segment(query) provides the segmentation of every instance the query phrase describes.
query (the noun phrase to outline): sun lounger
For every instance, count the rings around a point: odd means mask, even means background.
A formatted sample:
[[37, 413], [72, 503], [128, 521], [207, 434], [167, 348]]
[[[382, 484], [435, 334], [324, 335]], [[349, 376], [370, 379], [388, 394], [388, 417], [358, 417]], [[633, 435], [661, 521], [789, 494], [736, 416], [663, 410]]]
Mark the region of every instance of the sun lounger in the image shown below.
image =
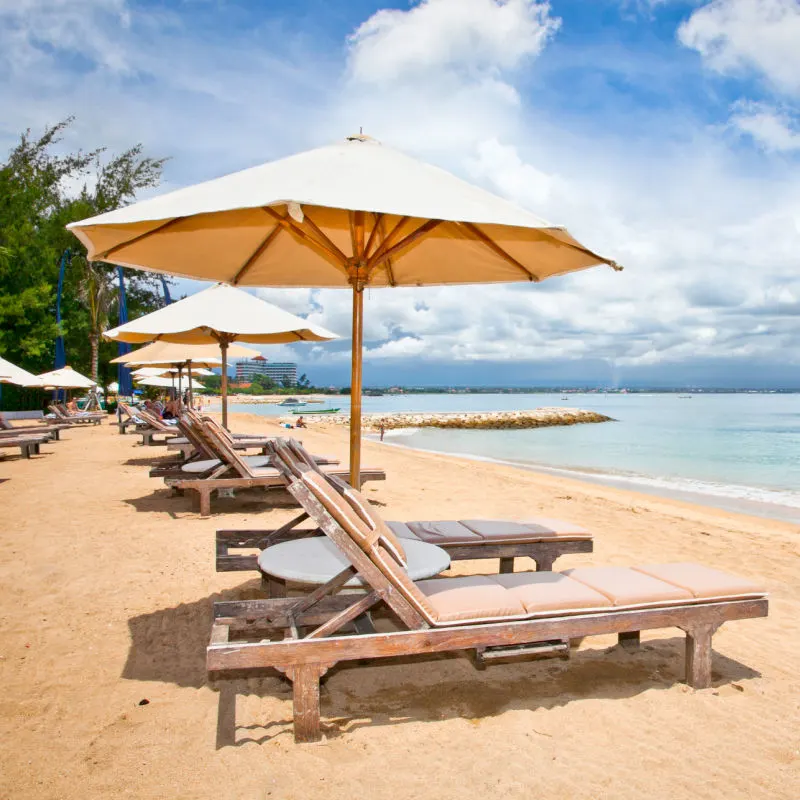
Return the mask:
[[[177, 479], [169, 483], [177, 491], [191, 490], [198, 493], [201, 516], [209, 516], [211, 512], [211, 500], [213, 493], [221, 489], [260, 488], [266, 490], [279, 490], [285, 488], [285, 480], [279, 471], [271, 467], [254, 469], [244, 460], [239, 452], [231, 446], [227, 438], [219, 433], [219, 427], [213, 420], [203, 419], [199, 425], [194, 419], [186, 417], [184, 422], [204, 444], [204, 449], [220, 457], [221, 463], [208, 477], [200, 479]], [[373, 480], [385, 480], [385, 472], [380, 469], [375, 469], [364, 467], [361, 473], [362, 482]], [[341, 478], [347, 477], [346, 470], [326, 468], [326, 473]]]
[[118, 402], [118, 407], [119, 413], [116, 419], [112, 420], [109, 424], [117, 425], [119, 433], [123, 435], [127, 433], [127, 428], [143, 428], [148, 425], [139, 415], [139, 410], [134, 408], [127, 404], [122, 402]]
[[0, 436], [15, 435], [23, 436], [30, 435], [48, 434], [50, 439], [59, 440], [61, 431], [70, 427], [68, 424], [40, 424], [46, 420], [42, 419], [39, 425], [22, 425], [14, 426], [0, 412]]
[[[303, 465], [297, 475], [292, 465], [274, 459], [288, 481], [288, 489], [352, 565], [305, 597], [216, 603], [207, 660], [208, 671], [217, 678], [233, 670], [239, 676], [273, 667], [293, 682], [294, 734], [298, 743], [320, 739], [319, 679], [338, 662], [465, 650], [474, 653], [480, 663], [505, 658], [556, 652], [568, 656], [570, 639], [602, 634], [617, 634], [624, 646], [635, 648], [641, 630], [677, 627], [686, 633], [686, 680], [692, 688], [707, 688], [711, 683], [712, 635], [726, 621], [767, 616], [766, 591], [748, 581], [705, 566], [689, 563], [571, 569], [563, 572], [536, 572], [430, 579], [412, 582], [405, 571], [403, 546], [360, 493]], [[355, 623], [376, 607], [385, 607], [401, 629], [386, 633], [367, 632], [371, 626]], [[335, 593], [356, 575], [367, 585], [364, 593]]]
[[20, 448], [20, 454], [26, 458], [30, 458], [32, 454], [40, 454], [40, 445], [48, 441], [48, 437], [38, 436], [20, 436], [16, 437], [4, 437], [0, 438], [0, 448], [4, 449], [18, 447]]
[[[177, 424], [168, 424], [158, 416], [144, 409], [139, 409], [136, 414], [145, 423], [147, 427], [137, 427], [133, 432], [142, 437], [140, 444], [143, 446], [162, 446], [168, 443], [170, 439], [176, 438], [180, 435]], [[154, 438], [158, 436], [163, 438]]]
[[[475, 519], [440, 521], [386, 522], [387, 526], [401, 539], [414, 539], [439, 546], [448, 552], [452, 560], [500, 558], [500, 574], [513, 573], [515, 557], [528, 557], [534, 560], [539, 571], [552, 570], [554, 561], [564, 554], [593, 552], [593, 537], [589, 531], [575, 524], [551, 518], [533, 518], [525, 521]], [[301, 536], [319, 535], [323, 532], [318, 528], [299, 527], [310, 517], [304, 512], [277, 530], [252, 529], [244, 530], [220, 530], [216, 532], [216, 570], [221, 571], [258, 570], [258, 554], [243, 554], [237, 551], [262, 550], [269, 546]], [[311, 465], [301, 444], [294, 439], [278, 439], [269, 450], [281, 449], [284, 462], [296, 470], [299, 463]], [[272, 577], [269, 582], [270, 592], [282, 592], [278, 582]]]
[[90, 412], [85, 412], [71, 413], [61, 404], [50, 404], [48, 407], [58, 422], [65, 422], [73, 426], [84, 424], [92, 424], [99, 425], [106, 416], [104, 413]]

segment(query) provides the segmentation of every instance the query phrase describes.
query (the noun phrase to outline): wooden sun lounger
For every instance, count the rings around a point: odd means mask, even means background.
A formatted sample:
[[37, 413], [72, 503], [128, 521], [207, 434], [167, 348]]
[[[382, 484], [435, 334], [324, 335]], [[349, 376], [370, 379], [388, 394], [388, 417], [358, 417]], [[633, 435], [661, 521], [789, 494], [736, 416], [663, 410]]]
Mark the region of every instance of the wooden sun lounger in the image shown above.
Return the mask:
[[[537, 570], [545, 571], [552, 570], [554, 561], [564, 554], [593, 552], [593, 535], [584, 528], [565, 521], [548, 518], [534, 518], [526, 521], [468, 519], [447, 521], [387, 522], [387, 526], [401, 539], [415, 539], [438, 546], [447, 551], [452, 560], [500, 558], [499, 570], [501, 574], [513, 573], [515, 557], [529, 557], [535, 561]], [[216, 532], [216, 568], [217, 572], [258, 570], [258, 555], [253, 553], [243, 554], [235, 551], [260, 549], [301, 536], [322, 535], [320, 527], [300, 527], [310, 516], [304, 512], [278, 529], [220, 530]], [[313, 467], [302, 444], [292, 439], [277, 439], [270, 449], [274, 453], [276, 448], [288, 448], [282, 452], [284, 462], [303, 463]], [[277, 579], [270, 577], [267, 582], [271, 596], [285, 596], [285, 589]]]
[[[199, 509], [201, 516], [209, 516], [211, 512], [211, 500], [214, 493], [220, 489], [235, 489], [258, 488], [266, 490], [285, 490], [286, 483], [280, 472], [272, 467], [253, 469], [219, 432], [219, 427], [213, 420], [203, 419], [199, 425], [193, 420], [186, 418], [185, 423], [203, 443], [206, 451], [215, 453], [221, 460], [220, 466], [215, 469], [208, 478], [196, 479], [177, 479], [169, 483], [177, 491], [191, 490], [199, 495]], [[385, 471], [378, 469], [365, 468], [361, 472], [361, 482], [373, 480], [385, 480]], [[333, 474], [341, 478], [346, 477], [346, 470], [332, 470], [326, 474]]]
[[117, 418], [112, 420], [109, 424], [118, 426], [118, 432], [122, 435], [127, 434], [127, 429], [131, 427], [136, 428], [143, 428], [148, 424], [140, 420], [138, 409], [131, 408], [131, 406], [119, 401], [118, 406], [120, 413]]
[[48, 434], [50, 439], [59, 440], [61, 431], [70, 427], [70, 425], [64, 423], [46, 424], [40, 424], [48, 421], [43, 419], [36, 425], [12, 425], [0, 412], [0, 436], [15, 435], [23, 436], [30, 435]]
[[48, 440], [47, 437], [25, 436], [0, 438], [0, 448], [8, 448], [19, 447], [21, 455], [28, 459], [34, 454], [40, 454], [40, 445]]
[[[169, 440], [181, 436], [177, 426], [168, 425], [156, 415], [144, 409], [140, 409], [136, 415], [145, 422], [147, 427], [137, 427], [133, 432], [142, 437], [140, 444], [143, 446], [164, 446]], [[157, 436], [163, 436], [164, 438], [155, 439]]]
[[[726, 621], [767, 616], [768, 604], [764, 590], [740, 578], [695, 564], [646, 565], [632, 568], [616, 567], [431, 579], [412, 582], [404, 568], [402, 545], [360, 493], [303, 465], [297, 475], [292, 466], [275, 459], [290, 484], [288, 489], [352, 565], [305, 597], [216, 603], [207, 660], [208, 671], [217, 678], [275, 668], [293, 682], [294, 740], [305, 743], [321, 739], [319, 679], [338, 662], [465, 650], [473, 653], [480, 665], [501, 658], [557, 653], [569, 656], [569, 639], [615, 633], [626, 647], [636, 648], [641, 630], [676, 627], [686, 632], [686, 681], [697, 690], [711, 685], [712, 635]], [[388, 610], [400, 630], [376, 634], [363, 617], [378, 606]], [[356, 574], [366, 584], [364, 593], [336, 593]]]
[[47, 407], [55, 416], [59, 422], [64, 422], [73, 426], [89, 424], [99, 425], [106, 416], [105, 414], [101, 413], [84, 412], [77, 414], [71, 414], [64, 407], [59, 404], [51, 404]]

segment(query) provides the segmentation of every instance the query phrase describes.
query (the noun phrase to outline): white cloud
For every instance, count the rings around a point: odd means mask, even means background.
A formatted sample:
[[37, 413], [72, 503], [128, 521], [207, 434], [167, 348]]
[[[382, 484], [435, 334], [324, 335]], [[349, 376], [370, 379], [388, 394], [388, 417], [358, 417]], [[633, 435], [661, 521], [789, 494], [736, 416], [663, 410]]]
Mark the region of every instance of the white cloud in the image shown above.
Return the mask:
[[551, 17], [549, 4], [535, 0], [422, 0], [407, 10], [379, 10], [361, 25], [349, 39], [350, 51], [349, 65], [354, 78], [365, 83], [380, 83], [403, 79], [426, 80], [437, 70], [462, 71], [469, 74], [497, 72], [517, 68], [525, 59], [538, 55], [547, 41], [559, 27], [560, 21]]
[[800, 95], [800, 4], [795, 0], [714, 0], [693, 13], [679, 28], [678, 37], [685, 46], [697, 50], [712, 69], [722, 73], [740, 73], [747, 69], [758, 70], [777, 90], [790, 94]]
[[768, 151], [785, 152], [800, 150], [800, 134], [790, 114], [759, 103], [740, 103], [736, 108], [731, 118], [731, 123], [738, 131], [751, 137]]

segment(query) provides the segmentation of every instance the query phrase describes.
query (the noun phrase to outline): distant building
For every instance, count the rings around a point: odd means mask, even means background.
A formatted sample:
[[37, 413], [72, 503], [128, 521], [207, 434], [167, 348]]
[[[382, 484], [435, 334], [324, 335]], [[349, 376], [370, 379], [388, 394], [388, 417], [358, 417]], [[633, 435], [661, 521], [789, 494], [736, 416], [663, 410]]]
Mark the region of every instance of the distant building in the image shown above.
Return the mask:
[[258, 356], [252, 359], [246, 359], [236, 363], [236, 382], [252, 382], [256, 376], [266, 376], [279, 385], [287, 384], [293, 386], [297, 384], [297, 364], [289, 362], [269, 362], [264, 356]]

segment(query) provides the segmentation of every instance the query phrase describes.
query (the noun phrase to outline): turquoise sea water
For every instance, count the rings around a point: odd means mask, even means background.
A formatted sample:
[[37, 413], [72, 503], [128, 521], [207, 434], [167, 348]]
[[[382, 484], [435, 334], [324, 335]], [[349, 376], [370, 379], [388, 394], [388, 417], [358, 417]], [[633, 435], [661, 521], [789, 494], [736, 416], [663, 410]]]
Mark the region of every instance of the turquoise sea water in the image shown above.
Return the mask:
[[[800, 522], [800, 394], [700, 394], [683, 399], [673, 394], [571, 394], [564, 401], [559, 394], [487, 395], [390, 395], [364, 399], [364, 412], [479, 411], [530, 409], [545, 406], [572, 406], [601, 412], [618, 420], [610, 423], [509, 431], [417, 429], [387, 432], [386, 442], [415, 448], [506, 462], [573, 475], [579, 478], [731, 509]], [[242, 406], [233, 409], [272, 415], [286, 412], [275, 406]], [[336, 398], [330, 404], [349, 410], [347, 397]]]

